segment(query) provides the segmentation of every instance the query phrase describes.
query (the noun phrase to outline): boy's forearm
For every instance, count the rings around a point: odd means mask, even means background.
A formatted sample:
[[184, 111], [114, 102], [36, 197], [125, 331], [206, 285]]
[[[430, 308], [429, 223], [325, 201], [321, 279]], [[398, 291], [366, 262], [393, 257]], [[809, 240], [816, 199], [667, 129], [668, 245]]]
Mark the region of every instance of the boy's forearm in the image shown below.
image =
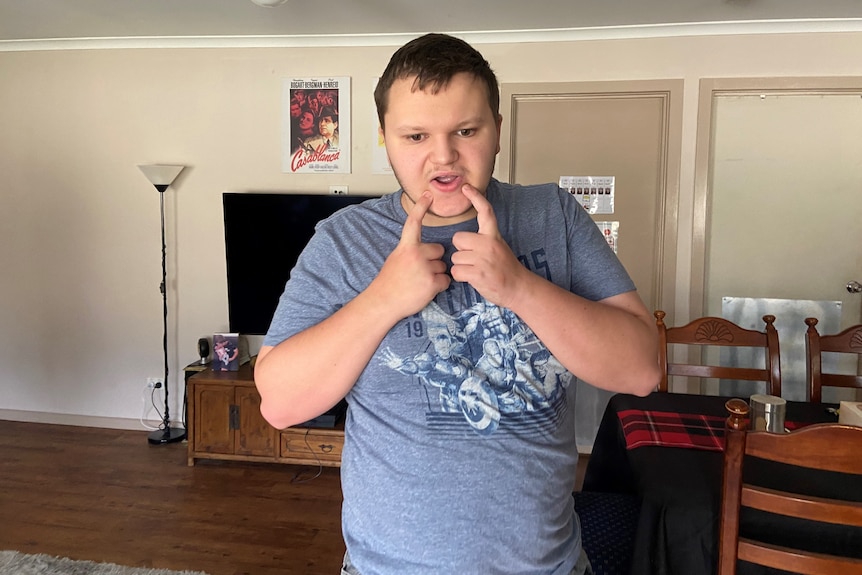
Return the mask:
[[255, 382], [262, 398], [261, 413], [273, 426], [280, 429], [309, 420], [327, 411], [349, 392], [388, 331], [397, 320], [380, 312], [380, 307], [371, 298], [360, 295], [324, 321], [301, 332], [273, 347], [262, 347], [255, 365]]
[[612, 391], [645, 395], [654, 389], [660, 378], [658, 362], [658, 338], [655, 326], [636, 292], [628, 292], [597, 302], [584, 299], [565, 290], [532, 273], [523, 300], [513, 302], [512, 310], [528, 325], [551, 352], [568, 370], [591, 385]]

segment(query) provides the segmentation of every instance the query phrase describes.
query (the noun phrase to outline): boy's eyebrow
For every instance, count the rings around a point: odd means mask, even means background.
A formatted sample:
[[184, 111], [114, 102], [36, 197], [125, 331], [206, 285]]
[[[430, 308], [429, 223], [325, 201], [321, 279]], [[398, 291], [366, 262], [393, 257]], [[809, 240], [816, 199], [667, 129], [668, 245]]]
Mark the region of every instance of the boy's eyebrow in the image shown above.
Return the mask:
[[[454, 125], [453, 130], [463, 129], [465, 127], [473, 127], [477, 125], [481, 122], [481, 117], [479, 116], [463, 119]], [[417, 125], [402, 125], [398, 126], [392, 126], [392, 130], [398, 132], [412, 133], [425, 132], [427, 128]]]
[[400, 125], [402, 126], [392, 127], [393, 131], [409, 133], [423, 132], [425, 129], [419, 126], [405, 125]]

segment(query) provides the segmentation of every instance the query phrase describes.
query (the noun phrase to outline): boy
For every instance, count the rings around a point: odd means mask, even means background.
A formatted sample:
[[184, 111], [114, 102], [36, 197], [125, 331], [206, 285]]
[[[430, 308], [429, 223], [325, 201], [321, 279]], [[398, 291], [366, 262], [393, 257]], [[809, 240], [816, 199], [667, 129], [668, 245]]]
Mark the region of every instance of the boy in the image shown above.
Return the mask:
[[261, 413], [280, 429], [316, 417], [346, 396], [349, 404], [342, 461], [343, 530], [347, 551], [343, 573], [351, 575], [472, 573], [561, 575], [591, 573], [570, 499], [577, 463], [574, 430], [575, 376], [610, 390], [647, 395], [659, 382], [656, 329], [634, 286], [599, 231], [574, 198], [554, 184], [524, 187], [500, 183], [491, 178], [500, 140], [499, 87], [488, 62], [468, 44], [451, 36], [430, 34], [409, 42], [393, 55], [376, 88], [375, 99], [391, 165], [402, 190], [339, 212], [321, 224], [291, 274], [257, 361], [255, 378], [262, 397]]

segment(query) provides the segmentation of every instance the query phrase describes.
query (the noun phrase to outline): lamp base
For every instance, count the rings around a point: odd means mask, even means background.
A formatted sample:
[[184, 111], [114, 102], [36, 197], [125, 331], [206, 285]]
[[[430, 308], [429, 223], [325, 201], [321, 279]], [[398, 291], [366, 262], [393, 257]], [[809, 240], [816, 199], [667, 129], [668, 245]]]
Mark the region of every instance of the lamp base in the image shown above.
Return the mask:
[[187, 433], [185, 429], [179, 428], [169, 428], [154, 431], [148, 434], [148, 442], [151, 444], [163, 444], [179, 442], [187, 438]]

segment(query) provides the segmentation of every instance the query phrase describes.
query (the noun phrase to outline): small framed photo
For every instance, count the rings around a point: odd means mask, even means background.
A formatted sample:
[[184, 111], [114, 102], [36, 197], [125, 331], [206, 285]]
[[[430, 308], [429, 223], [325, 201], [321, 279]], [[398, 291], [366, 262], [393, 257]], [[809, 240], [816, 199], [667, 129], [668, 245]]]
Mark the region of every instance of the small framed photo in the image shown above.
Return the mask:
[[213, 337], [213, 356], [211, 364], [213, 371], [237, 371], [239, 367], [239, 333], [216, 333]]

